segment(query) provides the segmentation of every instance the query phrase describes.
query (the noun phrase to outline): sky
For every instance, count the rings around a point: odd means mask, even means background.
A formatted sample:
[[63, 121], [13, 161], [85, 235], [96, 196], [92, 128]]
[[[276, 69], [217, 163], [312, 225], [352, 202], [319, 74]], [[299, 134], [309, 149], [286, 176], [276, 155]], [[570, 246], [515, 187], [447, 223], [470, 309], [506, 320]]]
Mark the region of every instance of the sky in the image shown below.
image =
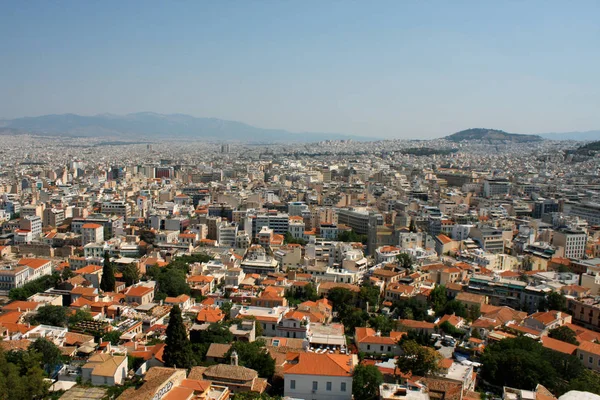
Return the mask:
[[72, 113], [86, 115], [141, 112], [178, 113], [234, 120], [265, 128], [281, 128], [296, 132], [330, 132], [389, 138], [432, 138], [475, 127], [495, 128], [518, 133], [568, 132], [600, 129], [600, 1], [409, 1], [264, 0], [155, 2], [151, 1], [0, 1], [0, 118]]

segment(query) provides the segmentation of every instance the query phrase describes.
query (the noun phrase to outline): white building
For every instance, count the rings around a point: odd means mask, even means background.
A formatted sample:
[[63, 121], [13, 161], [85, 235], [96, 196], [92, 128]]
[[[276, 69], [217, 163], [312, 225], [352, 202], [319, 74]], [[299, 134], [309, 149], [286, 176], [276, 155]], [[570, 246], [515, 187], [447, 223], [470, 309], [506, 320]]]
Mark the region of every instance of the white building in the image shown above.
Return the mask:
[[288, 231], [293, 238], [298, 239], [302, 239], [304, 235], [305, 228], [305, 224], [303, 218], [299, 216], [292, 216], [289, 220], [289, 224]]
[[564, 249], [564, 255], [566, 258], [575, 259], [583, 258], [587, 241], [587, 235], [585, 231], [581, 230], [565, 229], [566, 230], [555, 231], [553, 238], [553, 245], [563, 247]]
[[217, 241], [219, 246], [232, 248], [235, 247], [238, 230], [238, 225], [234, 223], [230, 224], [222, 221], [218, 228], [217, 233]]
[[42, 234], [42, 219], [36, 215], [31, 216], [27, 216], [23, 217], [20, 221], [20, 229], [27, 230], [31, 231], [32, 238], [39, 238]]
[[119, 385], [123, 383], [127, 376], [127, 356], [119, 356], [100, 353], [101, 354], [96, 354], [89, 358], [87, 363], [82, 368], [82, 380], [98, 386], [110, 386]]
[[131, 208], [130, 204], [124, 201], [112, 201], [108, 202], [104, 202], [101, 209], [102, 213], [108, 215], [115, 215], [120, 216], [126, 219], [131, 215]]
[[104, 240], [104, 226], [100, 224], [94, 223], [86, 223], [81, 227], [82, 239], [82, 247], [89, 243], [102, 243]]
[[284, 396], [292, 398], [303, 399], [336, 400], [352, 400], [352, 373], [358, 362], [357, 355], [331, 354], [318, 354], [309, 352], [299, 354], [284, 366]]

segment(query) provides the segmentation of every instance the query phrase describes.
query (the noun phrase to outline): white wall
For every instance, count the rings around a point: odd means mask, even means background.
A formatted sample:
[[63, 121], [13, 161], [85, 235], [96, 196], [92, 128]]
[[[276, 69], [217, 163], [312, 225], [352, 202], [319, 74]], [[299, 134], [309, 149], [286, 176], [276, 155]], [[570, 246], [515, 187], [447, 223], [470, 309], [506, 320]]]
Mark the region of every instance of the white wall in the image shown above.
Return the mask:
[[[352, 400], [352, 377], [309, 375], [285, 374], [284, 383], [284, 395], [294, 398], [298, 398], [308, 400]], [[341, 382], [346, 382], [346, 391], [342, 393], [341, 388]], [[318, 381], [317, 389], [313, 394], [313, 381]], [[327, 382], [331, 382], [331, 391], [327, 391]], [[291, 381], [295, 380], [295, 389], [291, 389]]]

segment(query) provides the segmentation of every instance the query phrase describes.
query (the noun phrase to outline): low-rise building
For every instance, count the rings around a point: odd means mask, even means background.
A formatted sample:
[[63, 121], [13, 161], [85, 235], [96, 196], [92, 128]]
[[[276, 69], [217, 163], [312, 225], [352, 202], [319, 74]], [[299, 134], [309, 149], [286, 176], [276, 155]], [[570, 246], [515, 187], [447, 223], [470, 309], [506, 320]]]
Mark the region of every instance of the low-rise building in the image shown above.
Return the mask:
[[127, 377], [128, 366], [127, 361], [127, 356], [122, 356], [112, 355], [104, 353], [92, 355], [88, 360], [87, 363], [82, 366], [82, 380], [85, 382], [89, 382], [94, 385], [114, 386], [122, 384]]
[[284, 396], [292, 398], [334, 400], [352, 400], [352, 373], [358, 361], [356, 355], [301, 353], [288, 353], [286, 363], [284, 367]]

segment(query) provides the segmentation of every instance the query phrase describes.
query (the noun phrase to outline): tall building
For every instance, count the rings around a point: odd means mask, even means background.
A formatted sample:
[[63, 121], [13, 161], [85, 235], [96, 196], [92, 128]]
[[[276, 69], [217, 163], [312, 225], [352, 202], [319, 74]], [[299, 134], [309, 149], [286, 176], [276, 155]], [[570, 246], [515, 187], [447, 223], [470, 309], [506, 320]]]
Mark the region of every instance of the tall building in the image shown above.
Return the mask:
[[[338, 224], [343, 224], [351, 228], [355, 233], [359, 234], [364, 235], [368, 234], [369, 229], [370, 217], [370, 212], [365, 209], [340, 209], [337, 216]], [[383, 216], [379, 214], [374, 213], [376, 216], [378, 225], [383, 225]]]
[[42, 221], [40, 217], [36, 215], [33, 216], [29, 215], [21, 218], [20, 223], [20, 229], [27, 230], [31, 231], [32, 238], [38, 238], [42, 233]]
[[564, 229], [555, 232], [553, 238], [553, 245], [563, 247], [564, 249], [564, 257], [572, 259], [576, 259], [583, 258], [587, 241], [587, 234], [584, 230]]
[[545, 199], [539, 198], [535, 201], [533, 209], [532, 217], [536, 219], [540, 219], [546, 214], [550, 214], [555, 212], [559, 212], [559, 203], [554, 199]]
[[49, 226], [54, 227], [58, 226], [62, 224], [65, 218], [65, 214], [63, 209], [49, 208], [44, 210], [43, 215], [44, 216], [43, 221], [44, 226]]
[[484, 181], [483, 192], [484, 197], [488, 197], [503, 196], [510, 194], [511, 184], [506, 178], [489, 178]]
[[285, 235], [286, 232], [288, 232], [289, 224], [289, 218], [288, 214], [258, 214], [254, 220], [253, 229], [253, 235], [255, 238], [262, 228], [264, 226], [266, 226], [274, 231], [275, 234]]
[[219, 224], [217, 234], [217, 239], [219, 246], [224, 247], [228, 247], [232, 248], [235, 247], [236, 239], [238, 231], [238, 225], [234, 223], [228, 223], [223, 221]]

